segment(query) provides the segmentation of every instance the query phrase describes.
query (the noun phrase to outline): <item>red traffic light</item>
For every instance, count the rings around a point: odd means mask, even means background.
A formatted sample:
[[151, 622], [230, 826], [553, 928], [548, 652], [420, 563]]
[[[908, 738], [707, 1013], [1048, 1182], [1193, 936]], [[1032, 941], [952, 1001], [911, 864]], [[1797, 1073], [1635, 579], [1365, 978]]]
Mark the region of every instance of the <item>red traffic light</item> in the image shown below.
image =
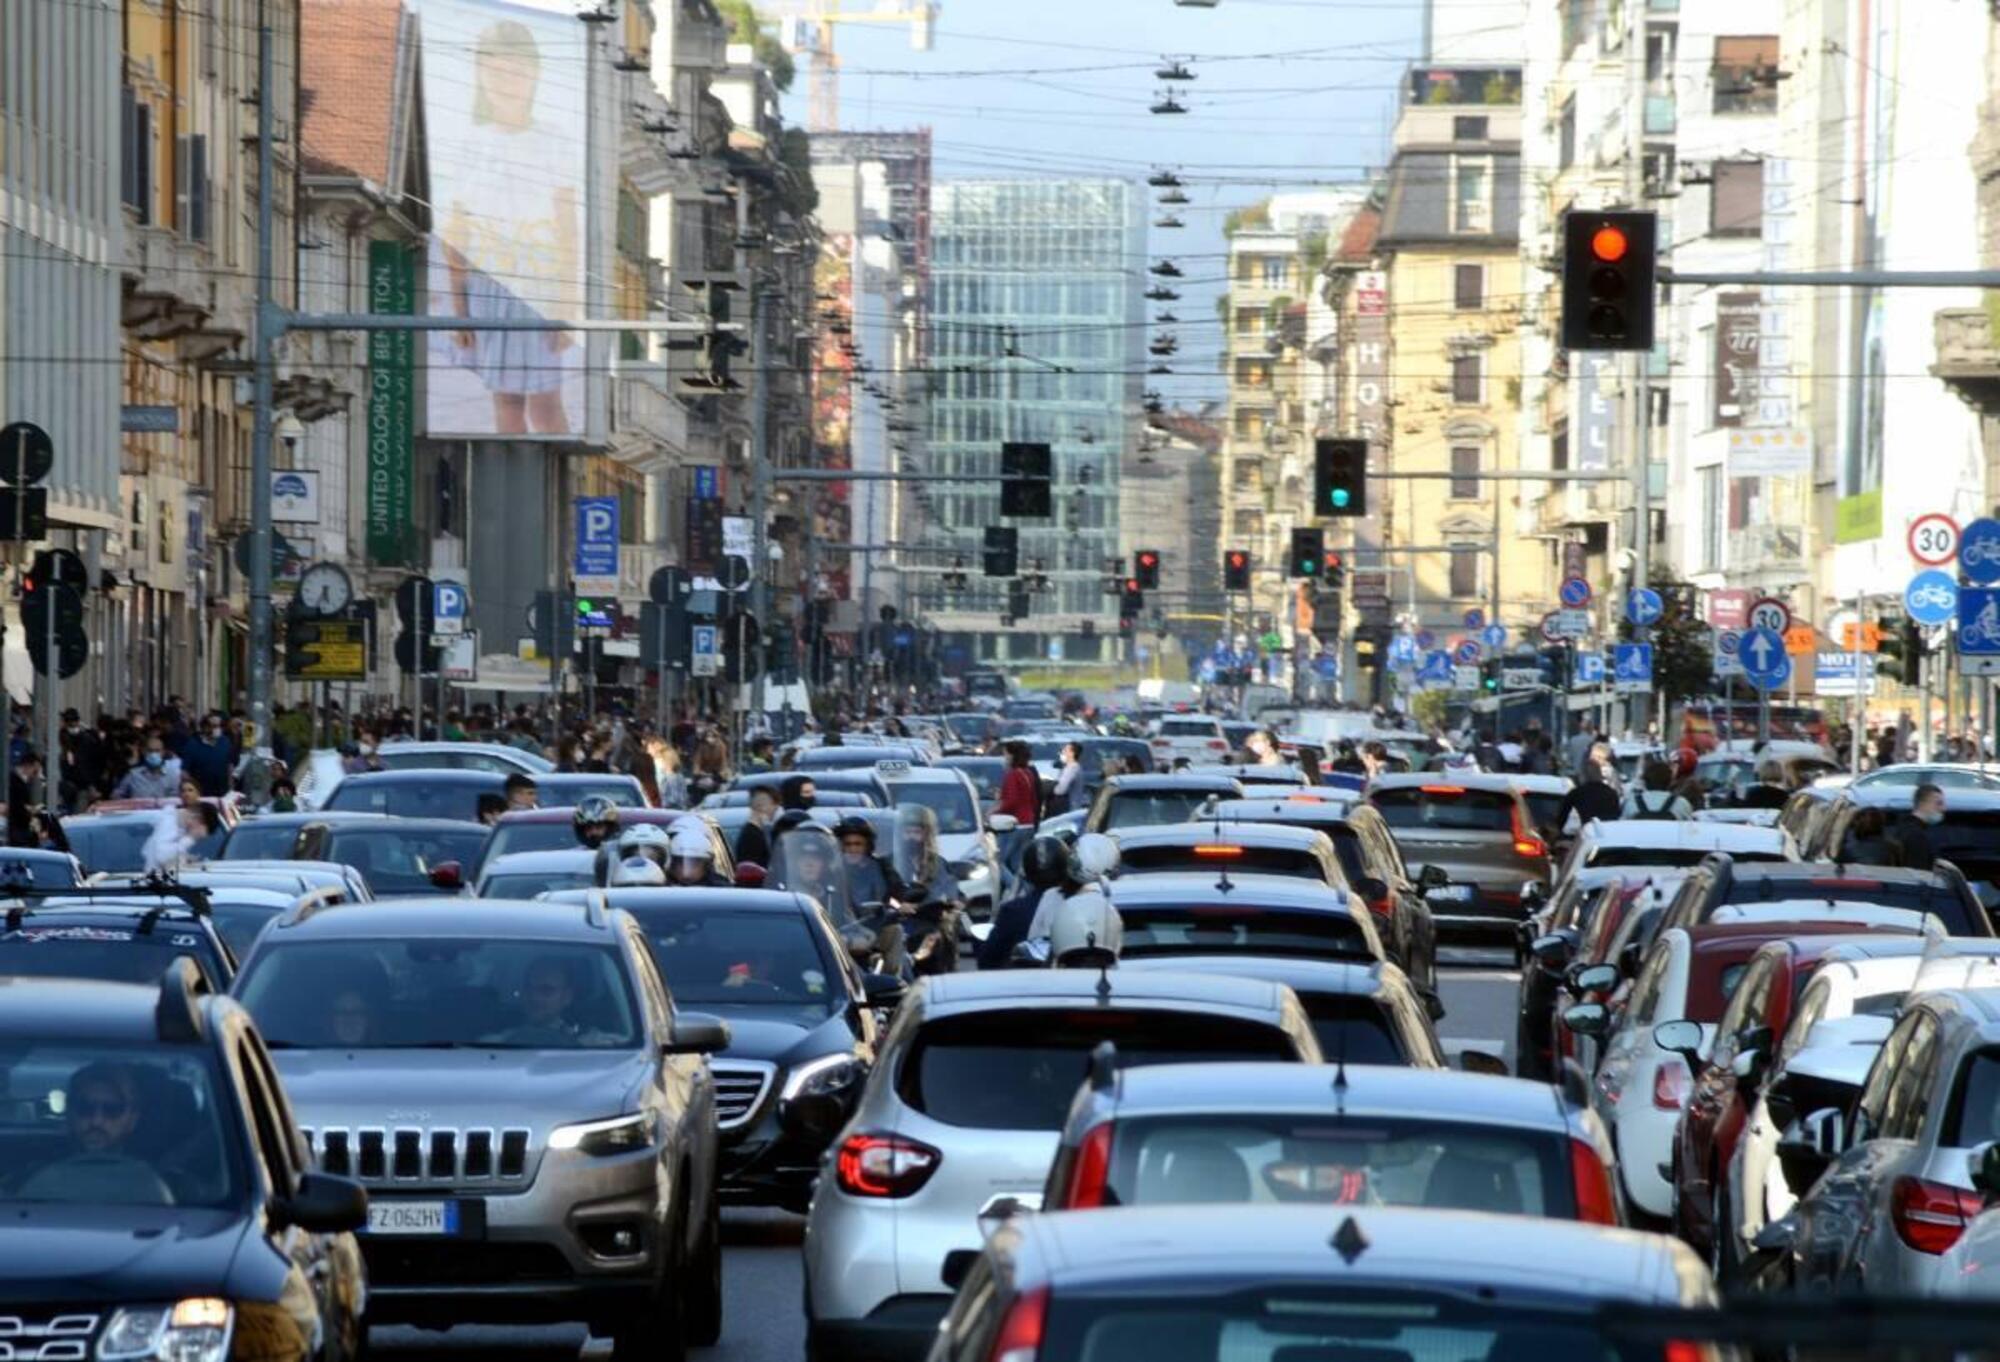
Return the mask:
[[1340, 551], [1330, 550], [1324, 554], [1324, 566], [1329, 572], [1338, 571], [1343, 565], [1343, 559]]
[[1607, 224], [1599, 227], [1592, 235], [1590, 243], [1592, 253], [1600, 262], [1615, 263], [1620, 261], [1627, 255], [1630, 245], [1626, 232], [1619, 226]]
[[1139, 561], [1141, 565], [1149, 567], [1157, 565], [1159, 559], [1157, 554], [1152, 552], [1142, 552], [1139, 556]]
[[1240, 568], [1247, 564], [1247, 554], [1239, 551], [1234, 551], [1227, 554], [1228, 562], [1231, 567]]
[[1124, 584], [1126, 592], [1136, 593], [1142, 590], [1139, 580], [1136, 576], [1126, 578]]

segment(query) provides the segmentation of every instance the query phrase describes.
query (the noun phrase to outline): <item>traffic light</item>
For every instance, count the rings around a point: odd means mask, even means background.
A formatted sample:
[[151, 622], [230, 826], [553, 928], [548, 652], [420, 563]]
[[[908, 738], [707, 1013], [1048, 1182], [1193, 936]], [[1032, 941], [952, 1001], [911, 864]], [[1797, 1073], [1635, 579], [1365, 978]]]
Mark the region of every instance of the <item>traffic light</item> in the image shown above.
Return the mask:
[[52, 644], [56, 675], [66, 679], [81, 670], [88, 658], [89, 646], [83, 623], [83, 597], [88, 578], [81, 559], [74, 552], [59, 549], [39, 551], [22, 579], [21, 609], [25, 646], [36, 671], [49, 673]]
[[698, 351], [700, 373], [682, 378], [683, 385], [714, 391], [734, 391], [742, 386], [731, 376], [731, 359], [747, 349], [747, 343], [735, 333], [722, 329], [732, 318], [731, 293], [739, 286], [729, 280], [711, 280], [694, 286], [706, 291], [706, 328], [694, 341], [669, 342], [669, 348], [685, 348], [691, 346]]
[[1251, 558], [1247, 551], [1240, 549], [1231, 549], [1224, 553], [1224, 586], [1226, 591], [1247, 591], [1251, 589]]
[[1922, 677], [1922, 661], [1927, 650], [1922, 628], [1909, 618], [1894, 619], [1885, 616], [1878, 620], [1881, 636], [1875, 655], [1874, 666], [1876, 677], [1894, 680], [1906, 685], [1920, 684]]
[[1143, 590], [1158, 589], [1160, 584], [1161, 566], [1161, 556], [1159, 550], [1149, 549], [1140, 549], [1134, 553], [1134, 574]]
[[1319, 579], [1323, 571], [1325, 555], [1324, 532], [1316, 528], [1294, 528], [1291, 537], [1291, 557], [1288, 571], [1290, 576], [1314, 580]]
[[1654, 344], [1656, 287], [1656, 216], [1652, 212], [1571, 210], [1564, 218], [1561, 342], [1566, 349], [1590, 351], [1650, 351]]
[[1003, 442], [1001, 449], [1001, 515], [1015, 517], [1046, 518], [1052, 515], [1052, 450], [1047, 443]]
[[1344, 582], [1344, 556], [1339, 550], [1328, 549], [1323, 552], [1322, 567], [1322, 577], [1324, 584], [1336, 590], [1340, 589]]
[[[574, 650], [576, 621], [575, 598], [567, 592], [537, 591], [532, 608], [532, 623], [537, 656], [544, 659], [552, 657], [568, 658]], [[399, 660], [407, 650], [400, 637], [397, 646]], [[403, 600], [399, 592], [399, 608]]]
[[984, 532], [983, 555], [983, 575], [987, 577], [1014, 577], [1018, 571], [1018, 530], [1013, 527], [999, 526], [987, 526]]
[[1353, 517], [1367, 515], [1367, 492], [1366, 481], [1367, 447], [1363, 439], [1318, 439], [1315, 444], [1315, 517]]
[[1136, 620], [1143, 609], [1144, 603], [1144, 595], [1139, 579], [1135, 576], [1124, 579], [1122, 587], [1120, 613], [1122, 621]]

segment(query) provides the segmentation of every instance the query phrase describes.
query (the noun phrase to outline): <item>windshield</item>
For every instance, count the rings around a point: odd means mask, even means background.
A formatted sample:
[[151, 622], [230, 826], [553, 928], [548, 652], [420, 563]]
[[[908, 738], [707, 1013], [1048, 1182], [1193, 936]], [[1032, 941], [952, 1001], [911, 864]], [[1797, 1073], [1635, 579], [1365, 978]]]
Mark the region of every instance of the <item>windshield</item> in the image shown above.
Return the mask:
[[267, 924], [285, 910], [277, 903], [232, 901], [212, 896], [210, 910], [212, 924], [232, 953], [240, 961], [246, 957], [252, 944]]
[[1528, 808], [1530, 819], [1537, 828], [1552, 829], [1556, 828], [1556, 816], [1566, 796], [1562, 793], [1547, 793], [1523, 792], [1522, 797]]
[[478, 884], [475, 896], [490, 899], [531, 899], [544, 892], [590, 887], [596, 882], [591, 871], [552, 870], [539, 872], [500, 873], [485, 877]]
[[890, 784], [892, 803], [898, 810], [914, 804], [930, 808], [937, 816], [937, 831], [942, 835], [963, 835], [978, 831], [977, 815], [971, 792], [959, 783], [896, 781]]
[[1116, 905], [1124, 928], [1123, 954], [1130, 957], [1233, 952], [1325, 958], [1369, 958], [1373, 957], [1361, 928], [1346, 912], [1331, 910], [1320, 912], [1275, 909], [1220, 903], [1165, 907]]
[[0, 895], [9, 887], [70, 888], [77, 884], [73, 866], [66, 858], [54, 856], [10, 856], [0, 849]]
[[633, 998], [615, 949], [544, 941], [423, 938], [408, 941], [352, 940], [284, 944], [264, 952], [240, 981], [239, 995], [272, 1048], [478, 1048], [562, 1050], [626, 1050], [639, 1044]]
[[13, 1040], [0, 1045], [0, 1075], [7, 1098], [0, 1100], [0, 1201], [107, 1204], [130, 1206], [228, 1207], [242, 1198], [237, 1129], [219, 1100], [212, 1059], [206, 1047], [123, 1049]]
[[628, 776], [606, 775], [602, 776], [563, 774], [538, 778], [538, 805], [545, 808], [574, 807], [590, 796], [601, 796], [622, 809], [644, 806], [643, 792], [634, 778]]
[[1000, 1009], [941, 1019], [925, 1026], [905, 1057], [897, 1076], [897, 1092], [912, 1108], [948, 1125], [1005, 1130], [1059, 1130], [1087, 1070], [1091, 1051], [1104, 1039], [1115, 1042], [1120, 1067], [1223, 1060], [1299, 1060], [1291, 1038], [1275, 1026], [1193, 1012], [1102, 1009]]
[[703, 911], [700, 915], [652, 910], [634, 911], [653, 946], [655, 958], [677, 1004], [707, 1006], [789, 1004], [827, 1008], [837, 995], [844, 1004], [844, 991], [830, 979], [834, 968], [823, 958], [810, 928], [802, 917], [788, 913]]
[[1000, 785], [1006, 769], [1006, 761], [998, 759], [983, 759], [965, 762], [949, 761], [946, 765], [963, 773], [971, 780], [980, 799], [989, 802], [997, 799]]
[[1117, 792], [1112, 795], [1105, 816], [1103, 830], [1114, 830], [1132, 827], [1184, 823], [1215, 791], [1190, 790], [1184, 792], [1170, 791]]
[[426, 894], [438, 892], [430, 882], [430, 871], [449, 861], [468, 867], [479, 854], [487, 835], [487, 830], [475, 823], [460, 829], [441, 830], [403, 826], [332, 827], [322, 859], [349, 866], [360, 873], [378, 898], [400, 894]]
[[1513, 795], [1502, 792], [1441, 785], [1424, 787], [1403, 787], [1379, 790], [1369, 797], [1390, 827], [1399, 830], [1476, 831], [1512, 833], [1514, 806]]
[[[1703, 846], [1647, 847], [1625, 846], [1596, 846], [1591, 851], [1587, 863], [1593, 869], [1639, 866], [1658, 867], [1693, 867], [1715, 849]], [[1779, 852], [1730, 851], [1736, 863], [1781, 862], [1786, 859]]]
[[506, 775], [523, 769], [522, 763], [509, 761], [493, 754], [470, 749], [408, 751], [393, 743], [379, 749], [377, 754], [383, 767], [392, 770], [433, 769], [459, 769], [484, 771]]
[[984, 713], [944, 715], [943, 723], [948, 732], [959, 742], [969, 744], [983, 743], [993, 732], [993, 719]]
[[1859, 789], [1880, 786], [1897, 786], [1912, 787], [1920, 783], [1934, 784], [1943, 789], [1992, 788], [2000, 785], [2000, 772], [1903, 764], [1868, 773], [1855, 779], [1850, 788]]
[[158, 923], [149, 931], [140, 932], [136, 915], [131, 925], [64, 923], [52, 914], [26, 918], [18, 930], [0, 932], [0, 977], [80, 978], [116, 982], [156, 984], [173, 960], [182, 955], [197, 957], [212, 980], [226, 985], [229, 971], [204, 933], [186, 924]]
[[155, 819], [152, 815], [122, 817], [76, 818], [64, 820], [63, 831], [72, 851], [90, 873], [106, 872], [117, 873], [145, 870], [143, 847], [154, 831]]
[[1320, 1113], [1212, 1117], [1175, 1115], [1120, 1122], [1114, 1136], [1108, 1191], [1123, 1205], [1226, 1203], [1418, 1206], [1540, 1216], [1569, 1216], [1574, 1207], [1564, 1140], [1534, 1131], [1446, 1121], [1365, 1116], [1335, 1121]]
[[429, 781], [424, 779], [372, 780], [346, 780], [336, 787], [324, 806], [329, 811], [378, 813], [417, 818], [444, 818], [468, 822], [478, 827], [478, 798], [482, 793], [501, 794], [503, 781], [496, 775], [489, 782], [478, 779]]
[[1404, 1066], [1411, 1062], [1382, 1008], [1373, 998], [1341, 993], [1300, 994], [1301, 999], [1324, 1057], [1331, 1063], [1337, 1059], [1347, 1063]]
[[299, 824], [289, 821], [277, 823], [251, 818], [240, 823], [228, 833], [218, 858], [224, 860], [256, 860], [289, 859], [297, 839]]

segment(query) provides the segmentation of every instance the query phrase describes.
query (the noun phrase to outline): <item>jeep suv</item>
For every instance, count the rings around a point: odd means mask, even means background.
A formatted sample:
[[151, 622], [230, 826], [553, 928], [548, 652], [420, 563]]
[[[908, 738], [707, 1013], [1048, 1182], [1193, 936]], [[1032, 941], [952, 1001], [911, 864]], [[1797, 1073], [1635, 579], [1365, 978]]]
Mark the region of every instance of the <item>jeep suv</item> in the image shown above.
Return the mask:
[[209, 993], [192, 961], [182, 958], [144, 984], [65, 978], [14, 978], [0, 992], [0, 1066], [6, 1098], [0, 1105], [0, 1355], [21, 1358], [251, 1358], [352, 1362], [364, 1348], [365, 1275], [353, 1232], [367, 1219], [366, 1195], [351, 1180], [314, 1172], [268, 1054], [249, 1015], [231, 999]]
[[594, 896], [583, 905], [483, 900], [472, 915], [461, 901], [406, 899], [305, 911], [284, 917], [261, 935], [238, 978], [237, 993], [264, 1030], [322, 1169], [359, 1178], [373, 1198], [363, 1243], [374, 1319], [422, 1324], [577, 1321], [613, 1338], [615, 1357], [678, 1357], [687, 1344], [711, 1344], [721, 1332], [721, 1299], [715, 1087], [705, 1055], [727, 1044], [727, 1028], [713, 1016], [676, 1012], [638, 925]]

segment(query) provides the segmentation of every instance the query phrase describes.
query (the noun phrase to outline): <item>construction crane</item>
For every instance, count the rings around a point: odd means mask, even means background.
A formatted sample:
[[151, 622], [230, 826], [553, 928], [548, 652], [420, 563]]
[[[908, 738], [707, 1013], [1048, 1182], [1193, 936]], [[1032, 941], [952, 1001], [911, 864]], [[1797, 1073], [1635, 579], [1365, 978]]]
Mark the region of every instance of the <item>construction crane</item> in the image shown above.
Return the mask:
[[836, 131], [839, 126], [839, 59], [836, 48], [836, 29], [843, 25], [908, 25], [912, 51], [931, 52], [939, 0], [864, 0], [865, 8], [846, 8], [843, 0], [763, 0], [758, 10], [779, 22], [781, 43], [789, 53], [811, 58], [808, 112], [808, 131]]

